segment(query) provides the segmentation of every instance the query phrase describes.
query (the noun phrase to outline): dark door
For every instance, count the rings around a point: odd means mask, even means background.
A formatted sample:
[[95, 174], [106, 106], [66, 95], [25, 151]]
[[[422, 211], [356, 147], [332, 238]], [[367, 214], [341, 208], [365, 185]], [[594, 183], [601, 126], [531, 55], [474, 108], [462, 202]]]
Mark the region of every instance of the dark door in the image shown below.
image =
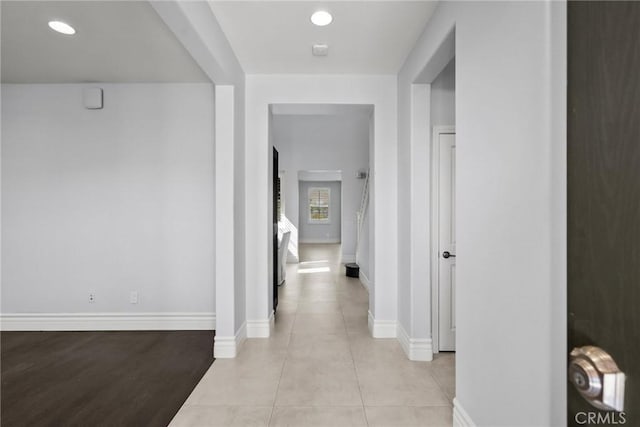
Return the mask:
[[273, 196], [272, 204], [273, 214], [273, 292], [273, 309], [276, 310], [278, 303], [278, 270], [279, 266], [278, 259], [278, 232], [279, 210], [280, 189], [279, 178], [279, 169], [278, 152], [274, 146], [273, 151], [273, 170], [272, 174]]
[[581, 397], [572, 383], [568, 387], [568, 425], [596, 424], [640, 426], [640, 2], [586, 2], [568, 3], [568, 313], [568, 352], [577, 347], [592, 345], [607, 351], [627, 377], [623, 413], [598, 410]]

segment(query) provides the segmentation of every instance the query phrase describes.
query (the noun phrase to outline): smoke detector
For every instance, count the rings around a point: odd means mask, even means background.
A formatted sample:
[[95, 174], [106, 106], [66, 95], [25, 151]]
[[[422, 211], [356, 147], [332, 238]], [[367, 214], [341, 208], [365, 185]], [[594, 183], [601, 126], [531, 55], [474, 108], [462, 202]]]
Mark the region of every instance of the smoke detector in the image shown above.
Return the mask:
[[326, 44], [314, 44], [312, 47], [312, 54], [315, 56], [327, 56], [328, 54], [328, 45]]

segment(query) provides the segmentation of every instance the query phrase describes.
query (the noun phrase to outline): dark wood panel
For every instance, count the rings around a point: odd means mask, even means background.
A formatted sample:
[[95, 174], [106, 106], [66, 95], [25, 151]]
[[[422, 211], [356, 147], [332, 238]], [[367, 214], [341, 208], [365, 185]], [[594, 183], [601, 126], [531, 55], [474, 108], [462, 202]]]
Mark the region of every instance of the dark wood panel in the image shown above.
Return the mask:
[[2, 332], [1, 337], [2, 388], [1, 393], [1, 422], [3, 427], [20, 426], [167, 426], [213, 361], [213, 331], [137, 331], [133, 332]]
[[[586, 345], [597, 345], [610, 353], [628, 377], [625, 403], [627, 425], [640, 426], [640, 2], [570, 2], [568, 7], [568, 274], [569, 348]], [[577, 412], [595, 410], [569, 385], [569, 425], [578, 425], [574, 417]]]

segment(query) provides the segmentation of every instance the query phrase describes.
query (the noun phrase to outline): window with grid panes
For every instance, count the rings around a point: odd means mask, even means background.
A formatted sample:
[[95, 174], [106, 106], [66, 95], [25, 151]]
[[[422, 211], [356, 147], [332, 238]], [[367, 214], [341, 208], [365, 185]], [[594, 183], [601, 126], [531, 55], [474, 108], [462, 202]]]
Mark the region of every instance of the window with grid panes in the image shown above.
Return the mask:
[[309, 223], [328, 223], [330, 220], [329, 212], [330, 202], [330, 189], [326, 187], [313, 187], [308, 190], [309, 206]]

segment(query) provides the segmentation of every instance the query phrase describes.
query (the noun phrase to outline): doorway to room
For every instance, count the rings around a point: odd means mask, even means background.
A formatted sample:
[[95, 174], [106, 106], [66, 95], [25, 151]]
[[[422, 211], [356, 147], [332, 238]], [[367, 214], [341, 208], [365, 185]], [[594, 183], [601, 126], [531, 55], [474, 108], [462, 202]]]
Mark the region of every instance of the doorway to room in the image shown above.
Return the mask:
[[432, 311], [432, 328], [434, 352], [456, 350], [456, 185], [456, 146], [455, 123], [455, 58], [452, 58], [430, 83], [429, 112], [429, 120], [431, 127], [431, 219]]
[[455, 299], [456, 285], [456, 224], [455, 217], [456, 210], [455, 189], [456, 161], [455, 128], [451, 126], [435, 126], [433, 133], [432, 145], [433, 183], [432, 209], [433, 215], [433, 232], [434, 284], [434, 304], [437, 308], [433, 328], [437, 335], [437, 351], [456, 351], [456, 321], [455, 317], [456, 309]]
[[[457, 263], [456, 211], [457, 198], [455, 188], [459, 172], [455, 165], [457, 148], [456, 137], [456, 91], [455, 28], [452, 28], [422, 69], [418, 72], [411, 85], [411, 130], [410, 139], [411, 157], [406, 160], [411, 167], [410, 174], [412, 186], [408, 192], [410, 196], [409, 214], [411, 218], [425, 219], [425, 229], [419, 221], [409, 228], [412, 233], [405, 234], [410, 241], [415, 261], [405, 263], [409, 271], [405, 276], [409, 281], [413, 295], [420, 295], [421, 304], [416, 305], [412, 313], [413, 328], [423, 336], [429, 347], [423, 359], [427, 360], [441, 351], [456, 351], [456, 303], [460, 294], [455, 288]], [[443, 343], [438, 339], [443, 335]]]
[[369, 196], [363, 193], [368, 192], [369, 152], [372, 142], [373, 107], [369, 105], [297, 104], [275, 104], [270, 107], [270, 136], [273, 146], [279, 153], [280, 199], [281, 203], [278, 227], [280, 236], [290, 233], [284, 263], [295, 263], [299, 262], [298, 245], [303, 243], [316, 244], [340, 244], [340, 264], [358, 262], [365, 282], [370, 275], [370, 246], [368, 213]]

